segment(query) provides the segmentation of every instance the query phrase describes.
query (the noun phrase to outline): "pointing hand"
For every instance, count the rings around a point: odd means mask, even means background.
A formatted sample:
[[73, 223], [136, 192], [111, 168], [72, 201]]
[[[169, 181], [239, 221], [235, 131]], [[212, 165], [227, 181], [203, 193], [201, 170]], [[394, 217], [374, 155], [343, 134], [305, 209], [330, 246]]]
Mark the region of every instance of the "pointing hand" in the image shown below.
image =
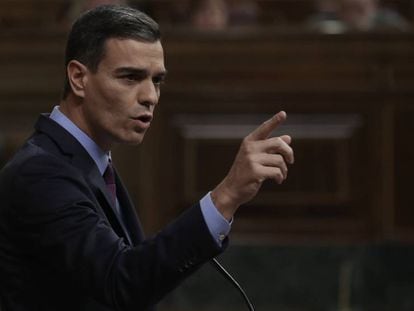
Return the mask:
[[243, 140], [239, 150], [228, 174], [218, 186], [212, 191], [211, 196], [214, 203], [217, 208], [226, 219], [230, 220], [233, 216], [239, 206], [251, 200], [258, 192], [263, 182], [267, 179], [274, 179], [279, 185], [287, 178], [288, 170], [287, 164], [293, 164], [294, 160], [293, 150], [290, 146], [291, 142], [291, 137], [287, 135], [283, 135], [278, 137], [269, 137], [272, 131], [276, 129], [280, 124], [286, 120], [287, 116], [284, 111], [280, 111], [271, 118], [263, 123], [247, 136]]

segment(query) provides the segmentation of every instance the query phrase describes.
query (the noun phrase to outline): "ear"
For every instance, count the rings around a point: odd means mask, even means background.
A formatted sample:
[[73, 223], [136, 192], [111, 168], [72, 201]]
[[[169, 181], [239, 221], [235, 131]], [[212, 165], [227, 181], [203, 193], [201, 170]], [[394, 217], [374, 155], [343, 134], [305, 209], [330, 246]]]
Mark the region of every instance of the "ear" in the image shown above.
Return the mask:
[[85, 97], [85, 87], [87, 80], [88, 68], [84, 65], [78, 61], [74, 60], [72, 60], [68, 63], [67, 68], [67, 73], [68, 81], [71, 87], [73, 93], [77, 96], [83, 98]]

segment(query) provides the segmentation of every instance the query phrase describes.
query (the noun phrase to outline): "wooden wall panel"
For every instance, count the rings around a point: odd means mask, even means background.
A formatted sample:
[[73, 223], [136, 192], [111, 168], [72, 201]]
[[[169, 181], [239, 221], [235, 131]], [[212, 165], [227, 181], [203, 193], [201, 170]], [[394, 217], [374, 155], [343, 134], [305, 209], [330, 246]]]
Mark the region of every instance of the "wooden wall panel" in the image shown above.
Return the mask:
[[[233, 232], [237, 236], [244, 239], [256, 236], [260, 239], [271, 236], [275, 237], [298, 232], [314, 235], [333, 233], [351, 233], [354, 237], [365, 238], [369, 231], [373, 230], [370, 218], [360, 211], [366, 211], [372, 194], [361, 198], [360, 191], [368, 182], [368, 176], [359, 174], [361, 167], [370, 165], [360, 160], [358, 153], [369, 153], [365, 132], [367, 125], [362, 115], [356, 114], [326, 114], [320, 113], [315, 115], [291, 114], [286, 124], [281, 127], [278, 133], [289, 133], [294, 139], [294, 147], [296, 154], [296, 162], [289, 170], [288, 180], [280, 186], [271, 181], [265, 182], [259, 195], [245, 207], [239, 211]], [[180, 154], [181, 165], [184, 169], [183, 180], [182, 204], [186, 205], [197, 200], [219, 183], [230, 167], [242, 139], [264, 120], [271, 116], [262, 114], [230, 115], [211, 114], [205, 115], [183, 114], [173, 116], [173, 123], [179, 135], [181, 149], [176, 151]]]
[[[177, 211], [199, 198], [214, 186], [228, 170], [242, 137], [272, 113], [282, 109], [288, 111], [289, 119], [283, 130], [292, 135], [297, 156], [295, 165], [291, 167], [287, 183], [279, 187], [267, 181], [258, 197], [238, 212], [233, 230], [234, 236], [241, 241], [273, 241], [279, 243], [298, 241], [374, 241], [396, 238], [395, 214], [399, 207], [396, 197], [394, 179], [394, 143], [393, 132], [395, 101], [408, 102], [412, 97], [410, 82], [414, 74], [411, 64], [413, 46], [401, 36], [344, 36], [282, 35], [267, 33], [261, 37], [229, 35], [196, 35], [189, 40], [186, 36], [175, 33], [165, 39], [167, 52], [167, 64], [170, 73], [163, 95], [162, 113], [168, 124], [166, 131], [173, 133], [175, 159], [179, 162], [176, 173], [183, 186], [175, 195]], [[408, 183], [405, 176], [402, 183]]]

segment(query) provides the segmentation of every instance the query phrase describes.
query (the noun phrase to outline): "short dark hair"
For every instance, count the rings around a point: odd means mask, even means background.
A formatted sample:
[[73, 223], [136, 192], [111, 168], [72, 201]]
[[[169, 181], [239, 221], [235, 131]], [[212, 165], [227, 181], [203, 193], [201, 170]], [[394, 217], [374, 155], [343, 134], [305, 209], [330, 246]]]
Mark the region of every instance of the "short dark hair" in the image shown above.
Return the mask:
[[[154, 20], [144, 13], [136, 9], [127, 6], [113, 5], [104, 5], [93, 9], [82, 14], [74, 23], [68, 36], [65, 55], [65, 73], [68, 63], [72, 60], [77, 60], [89, 68], [92, 72], [96, 72], [100, 62], [104, 56], [105, 43], [109, 38], [132, 39], [145, 42], [155, 42], [161, 39], [161, 35], [158, 24]], [[65, 81], [62, 98], [65, 99], [71, 90], [67, 75], [65, 74]]]

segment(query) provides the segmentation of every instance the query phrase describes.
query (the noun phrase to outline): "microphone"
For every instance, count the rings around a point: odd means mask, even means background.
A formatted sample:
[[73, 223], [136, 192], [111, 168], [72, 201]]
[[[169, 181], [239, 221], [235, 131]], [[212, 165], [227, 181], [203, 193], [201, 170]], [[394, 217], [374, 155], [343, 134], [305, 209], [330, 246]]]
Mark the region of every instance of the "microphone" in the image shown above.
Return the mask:
[[219, 263], [217, 259], [213, 258], [210, 262], [212, 266], [222, 274], [239, 292], [242, 296], [248, 307], [249, 311], [254, 311], [254, 308], [248, 297], [242, 288], [239, 284], [223, 266]]

